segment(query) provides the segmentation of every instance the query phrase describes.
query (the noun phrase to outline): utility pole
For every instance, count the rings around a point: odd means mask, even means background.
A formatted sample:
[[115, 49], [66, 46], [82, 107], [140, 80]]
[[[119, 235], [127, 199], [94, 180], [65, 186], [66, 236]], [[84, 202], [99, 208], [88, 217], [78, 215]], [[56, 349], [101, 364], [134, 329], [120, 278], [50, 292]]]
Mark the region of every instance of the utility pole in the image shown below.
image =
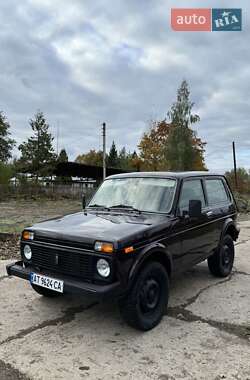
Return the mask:
[[232, 144], [233, 152], [234, 169], [235, 185], [236, 191], [238, 187], [237, 172], [236, 157], [235, 147], [235, 143], [233, 140]]
[[57, 129], [56, 144], [56, 154], [58, 158], [59, 152], [59, 122], [57, 122]]
[[37, 131], [38, 135], [37, 133], [37, 151], [36, 166], [37, 166], [36, 169], [37, 173], [36, 171], [36, 182], [38, 183], [39, 172], [40, 164], [39, 156], [40, 154], [40, 130], [38, 127]]
[[105, 180], [106, 176], [106, 123], [103, 123], [102, 131], [103, 141], [103, 180]]

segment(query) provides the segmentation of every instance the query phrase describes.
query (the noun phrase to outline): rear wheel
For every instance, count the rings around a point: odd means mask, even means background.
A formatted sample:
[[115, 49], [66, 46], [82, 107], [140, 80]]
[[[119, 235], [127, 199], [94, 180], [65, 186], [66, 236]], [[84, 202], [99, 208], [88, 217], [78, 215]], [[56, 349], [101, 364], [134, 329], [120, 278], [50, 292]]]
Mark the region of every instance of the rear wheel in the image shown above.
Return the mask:
[[163, 265], [157, 262], [150, 262], [140, 272], [128, 295], [120, 301], [119, 305], [121, 313], [126, 322], [133, 327], [144, 331], [149, 330], [156, 326], [162, 318], [165, 312], [168, 303], [169, 287], [168, 275]]
[[234, 248], [234, 243], [232, 237], [229, 235], [225, 235], [220, 245], [217, 249], [215, 253], [207, 259], [209, 269], [211, 273], [217, 277], [226, 277], [231, 273], [233, 266], [235, 253]]
[[62, 294], [55, 291], [42, 287], [32, 284], [31, 283], [32, 288], [39, 294], [46, 297], [50, 298], [54, 298], [59, 296]]

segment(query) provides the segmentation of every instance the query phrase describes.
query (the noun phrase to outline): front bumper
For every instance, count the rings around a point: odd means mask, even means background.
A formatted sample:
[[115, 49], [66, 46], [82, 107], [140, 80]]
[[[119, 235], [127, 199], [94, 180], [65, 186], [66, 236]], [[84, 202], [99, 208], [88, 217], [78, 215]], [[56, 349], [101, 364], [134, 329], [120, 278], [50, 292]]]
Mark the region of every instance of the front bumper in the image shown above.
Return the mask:
[[116, 297], [121, 295], [121, 287], [119, 281], [111, 284], [106, 284], [102, 285], [89, 283], [78, 280], [67, 276], [51, 273], [48, 271], [38, 272], [31, 267], [24, 267], [22, 261], [17, 262], [13, 263], [6, 266], [7, 273], [11, 276], [15, 276], [26, 280], [30, 280], [31, 271], [43, 275], [56, 278], [60, 280], [64, 281], [64, 293], [78, 293], [93, 297], [101, 300], [107, 298], [112, 297]]

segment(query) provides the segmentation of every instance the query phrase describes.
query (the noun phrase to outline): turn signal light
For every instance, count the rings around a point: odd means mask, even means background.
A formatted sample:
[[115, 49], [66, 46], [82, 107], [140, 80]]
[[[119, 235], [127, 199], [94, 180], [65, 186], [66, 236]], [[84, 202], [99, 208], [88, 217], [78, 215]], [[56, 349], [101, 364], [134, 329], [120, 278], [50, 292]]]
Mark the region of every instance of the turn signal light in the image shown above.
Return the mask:
[[127, 253], [132, 253], [134, 250], [133, 246], [128, 247], [124, 248], [124, 253], [129, 254]]
[[34, 240], [34, 232], [27, 231], [23, 231], [22, 235], [22, 239], [25, 240]]

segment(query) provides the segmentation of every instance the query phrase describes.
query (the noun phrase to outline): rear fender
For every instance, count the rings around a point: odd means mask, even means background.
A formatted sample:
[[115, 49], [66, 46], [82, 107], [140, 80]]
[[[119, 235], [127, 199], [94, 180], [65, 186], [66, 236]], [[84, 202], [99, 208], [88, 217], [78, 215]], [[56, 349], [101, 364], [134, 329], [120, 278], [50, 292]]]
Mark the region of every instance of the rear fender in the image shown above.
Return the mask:
[[239, 236], [240, 228], [234, 220], [230, 218], [227, 218], [225, 222], [221, 233], [220, 242], [220, 244], [222, 240], [225, 235], [228, 234], [232, 237], [235, 242]]

